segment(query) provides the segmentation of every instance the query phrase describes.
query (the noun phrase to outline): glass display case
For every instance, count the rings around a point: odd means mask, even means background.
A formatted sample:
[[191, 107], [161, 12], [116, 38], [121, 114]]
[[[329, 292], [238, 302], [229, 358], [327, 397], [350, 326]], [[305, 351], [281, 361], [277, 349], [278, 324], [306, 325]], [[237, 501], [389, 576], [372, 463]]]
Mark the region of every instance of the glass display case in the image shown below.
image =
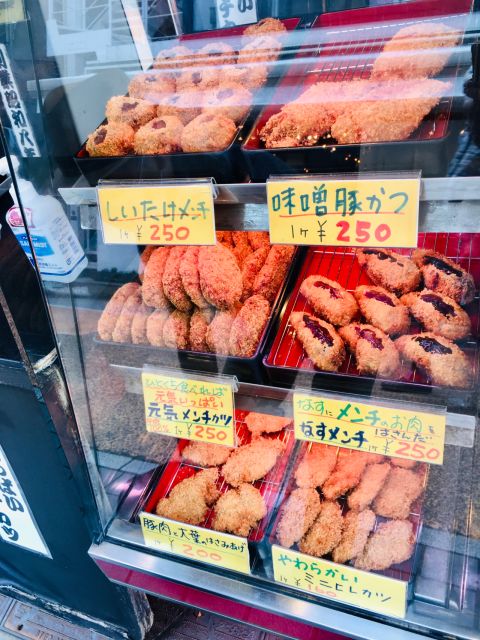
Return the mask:
[[480, 257], [480, 228], [478, 14], [471, 0], [318, 3], [304, 2], [180, 2], [113, 0], [75, 3], [28, 0], [1, 24], [0, 69], [2, 128], [15, 202], [5, 219], [41, 278], [94, 495], [96, 524], [90, 554], [112, 580], [304, 638], [310, 625], [356, 638], [421, 636], [479, 638], [479, 512], [477, 436]]

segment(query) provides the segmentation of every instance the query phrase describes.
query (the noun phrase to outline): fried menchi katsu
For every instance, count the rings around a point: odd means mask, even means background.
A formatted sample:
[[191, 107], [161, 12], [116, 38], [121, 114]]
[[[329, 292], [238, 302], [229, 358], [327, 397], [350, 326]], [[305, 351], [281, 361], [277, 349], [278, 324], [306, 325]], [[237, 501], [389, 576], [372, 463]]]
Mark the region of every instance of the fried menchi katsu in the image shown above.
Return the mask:
[[410, 319], [408, 311], [396, 296], [382, 287], [367, 285], [362, 285], [355, 289], [354, 294], [363, 316], [365, 317], [368, 323], [373, 325], [388, 335], [398, 335], [406, 333], [409, 329], [410, 325]]
[[322, 487], [323, 494], [327, 500], [334, 500], [358, 485], [367, 464], [372, 464], [383, 461], [383, 456], [364, 452], [341, 449], [338, 453], [336, 465], [333, 471]]
[[285, 245], [275, 245], [271, 247], [265, 263], [256, 276], [253, 286], [253, 293], [262, 296], [271, 303], [274, 301], [280, 287], [288, 271], [295, 249], [293, 246]]
[[455, 387], [465, 388], [470, 386], [472, 381], [472, 368], [466, 354], [453, 342], [439, 335], [425, 332], [419, 334], [402, 336], [395, 341], [395, 345], [404, 358], [424, 370], [434, 384]]
[[357, 368], [360, 374], [372, 375], [383, 377], [396, 377], [400, 369], [400, 359], [399, 354], [394, 342], [382, 331], [373, 325], [353, 323], [339, 329], [339, 334], [344, 341], [355, 358]]
[[406, 519], [410, 514], [412, 504], [421, 494], [423, 490], [424, 480], [424, 475], [407, 469], [396, 467], [391, 469], [386, 481], [374, 501], [373, 508], [377, 515], [398, 520]]
[[237, 487], [246, 482], [253, 482], [262, 478], [274, 467], [279, 456], [283, 453], [285, 446], [281, 440], [261, 437], [255, 439], [250, 443], [236, 448], [222, 468], [222, 474], [226, 481], [233, 486]]
[[171, 349], [180, 350], [185, 350], [189, 348], [190, 317], [188, 314], [175, 309], [167, 318], [163, 326], [163, 339], [166, 347]]
[[188, 312], [192, 310], [192, 303], [184, 288], [180, 274], [180, 265], [187, 250], [185, 246], [174, 246], [171, 249], [166, 261], [162, 278], [162, 283], [164, 294], [174, 307], [176, 307], [179, 311]]
[[398, 295], [402, 295], [418, 288], [420, 283], [421, 277], [420, 271], [414, 261], [405, 256], [399, 254], [387, 249], [378, 249], [371, 248], [367, 249], [359, 249], [356, 253], [359, 264], [364, 267], [367, 274], [374, 283]]
[[135, 292], [130, 295], [125, 302], [122, 308], [112, 333], [112, 339], [114, 342], [125, 343], [131, 342], [132, 338], [132, 324], [135, 316], [142, 304], [142, 295], [139, 287]]
[[471, 329], [471, 322], [468, 314], [460, 307], [456, 301], [445, 295], [427, 289], [420, 292], [412, 292], [402, 296], [401, 301], [414, 317], [426, 330], [451, 340], [460, 340], [465, 338], [470, 335]]
[[344, 518], [342, 536], [340, 542], [333, 551], [333, 561], [339, 563], [344, 563], [355, 558], [362, 553], [367, 542], [368, 537], [375, 525], [376, 519], [374, 512], [369, 509], [359, 512], [349, 511]]
[[413, 252], [412, 258], [421, 270], [425, 287], [439, 293], [447, 296], [453, 299], [459, 304], [465, 305], [469, 303], [473, 300], [475, 293], [475, 286], [473, 278], [469, 273], [454, 261], [441, 254], [431, 250], [418, 249]]
[[310, 314], [303, 312], [296, 312], [291, 314], [290, 318], [290, 322], [307, 355], [318, 368], [327, 371], [338, 371], [345, 358], [345, 350], [343, 342], [340, 336], [332, 325]]
[[229, 355], [229, 342], [231, 329], [234, 320], [239, 310], [238, 306], [231, 309], [222, 311], [217, 310], [213, 319], [208, 326], [205, 339], [210, 351], [219, 355]]
[[409, 559], [413, 553], [414, 549], [414, 542], [415, 538], [412, 523], [407, 520], [391, 520], [380, 524], [376, 530], [369, 538], [363, 552], [355, 559], [354, 567], [365, 570], [384, 570], [395, 564], [398, 564]]
[[100, 339], [106, 341], [112, 340], [112, 334], [123, 307], [128, 298], [139, 289], [139, 285], [136, 283], [127, 283], [119, 288], [114, 294], [105, 307], [99, 319], [97, 328]]
[[320, 557], [329, 553], [340, 543], [343, 526], [343, 520], [341, 508], [339, 504], [333, 501], [325, 501], [321, 503], [320, 512], [315, 521], [307, 533], [300, 541], [298, 546], [301, 552]]
[[305, 451], [301, 461], [295, 472], [295, 479], [298, 486], [306, 488], [321, 488], [332, 472], [335, 467], [337, 459], [337, 451], [335, 447], [316, 443], [312, 443], [310, 449]]
[[204, 467], [213, 467], [224, 464], [232, 451], [232, 449], [221, 445], [213, 444], [202, 442], [190, 441], [187, 446], [185, 446], [181, 453], [182, 457], [192, 463]]
[[139, 279], [143, 284], [144, 272], [147, 264], [152, 254], [157, 247], [154, 245], [149, 245], [144, 249], [140, 255], [139, 259], [138, 270], [138, 275]]
[[315, 489], [307, 488], [296, 488], [292, 492], [282, 508], [280, 520], [277, 528], [276, 535], [279, 542], [283, 547], [290, 548], [303, 537], [316, 519], [319, 514], [321, 507], [321, 503], [319, 495]]
[[386, 462], [382, 463], [367, 465], [358, 485], [348, 497], [348, 505], [351, 510], [358, 511], [362, 511], [368, 507], [375, 498], [383, 486], [391, 469], [390, 465]]
[[194, 525], [199, 525], [205, 520], [208, 510], [216, 501], [220, 494], [216, 487], [216, 483], [218, 479], [218, 468], [211, 468], [199, 472], [175, 485], [169, 493], [168, 497], [160, 499], [156, 507], [156, 514], [164, 517]]
[[254, 354], [263, 332], [270, 316], [270, 304], [266, 299], [259, 295], [255, 295], [247, 299], [232, 323], [229, 340], [229, 351], [230, 355], [238, 357], [252, 357]]
[[206, 337], [209, 325], [214, 316], [213, 308], [201, 309], [196, 308], [190, 318], [189, 333], [189, 343], [191, 351], [204, 352], [208, 352], [209, 348], [206, 339]]
[[219, 243], [214, 246], [204, 246], [200, 247], [198, 258], [198, 266], [200, 278], [200, 284], [203, 296], [210, 304], [220, 309], [230, 309], [239, 303], [242, 294], [243, 286], [242, 274], [235, 258], [231, 251]]
[[161, 246], [155, 249], [151, 255], [145, 268], [143, 281], [142, 292], [143, 300], [146, 305], [160, 309], [169, 309], [170, 303], [164, 292], [162, 281], [166, 263], [170, 252], [170, 248]]
[[230, 489], [220, 497], [215, 506], [215, 514], [212, 523], [213, 529], [247, 537], [249, 533], [267, 513], [267, 508], [260, 492], [256, 488], [249, 484], [242, 484], [236, 489]]
[[142, 302], [136, 312], [132, 322], [131, 331], [132, 344], [149, 344], [147, 333], [147, 322], [149, 317], [152, 313], [153, 309], [147, 306]]
[[244, 421], [248, 429], [253, 436], [259, 436], [263, 433], [273, 433], [281, 431], [293, 422], [291, 418], [255, 412], [251, 412], [245, 417]]
[[183, 288], [193, 304], [200, 308], [206, 308], [210, 306], [205, 299], [201, 290], [198, 266], [198, 261], [199, 247], [193, 246], [189, 246], [183, 255], [179, 265], [179, 272]]
[[159, 347], [165, 347], [165, 341], [163, 337], [163, 332], [164, 326], [171, 312], [169, 309], [156, 309], [148, 316], [146, 324], [146, 336], [149, 344]]
[[354, 296], [343, 288], [336, 282], [325, 277], [317, 275], [313, 275], [306, 278], [302, 283], [300, 288], [300, 292], [305, 298], [315, 313], [332, 324], [338, 326], [343, 326], [349, 324], [357, 315], [359, 310], [356, 302]]

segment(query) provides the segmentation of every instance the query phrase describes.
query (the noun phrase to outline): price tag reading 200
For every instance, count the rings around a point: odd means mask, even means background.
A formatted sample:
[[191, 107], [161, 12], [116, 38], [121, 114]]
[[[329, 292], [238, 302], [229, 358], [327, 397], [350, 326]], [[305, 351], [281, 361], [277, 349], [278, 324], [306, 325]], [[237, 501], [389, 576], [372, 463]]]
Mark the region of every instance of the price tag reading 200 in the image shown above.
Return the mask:
[[97, 192], [99, 210], [101, 215], [104, 243], [109, 244], [190, 245], [212, 245], [216, 243], [215, 230], [214, 207], [211, 183], [162, 185], [148, 186], [108, 186], [99, 185]]
[[418, 216], [420, 185], [420, 178], [378, 178], [347, 180], [325, 179], [273, 180], [267, 181], [267, 198], [269, 210], [270, 239], [272, 243], [301, 245], [399, 247], [417, 247]]

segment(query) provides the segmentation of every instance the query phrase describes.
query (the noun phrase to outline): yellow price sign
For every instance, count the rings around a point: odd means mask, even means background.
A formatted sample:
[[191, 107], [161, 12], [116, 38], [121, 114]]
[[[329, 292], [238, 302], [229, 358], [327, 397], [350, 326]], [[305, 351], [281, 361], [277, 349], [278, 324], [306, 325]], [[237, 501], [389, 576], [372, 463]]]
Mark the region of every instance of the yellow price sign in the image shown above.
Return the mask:
[[283, 244], [376, 247], [417, 247], [420, 178], [378, 178], [351, 180], [325, 179], [271, 180], [267, 182], [267, 198], [269, 214], [270, 242]]
[[213, 194], [211, 183], [189, 184], [146, 186], [99, 186], [97, 190], [98, 203], [102, 224], [104, 243], [109, 244], [170, 245], [212, 245], [216, 244]]
[[233, 383], [214, 378], [201, 380], [167, 374], [142, 372], [142, 381], [147, 431], [175, 437], [235, 447], [235, 433]]
[[301, 590], [313, 595], [317, 595], [387, 615], [403, 618], [406, 612], [407, 582], [337, 564], [291, 550], [272, 545], [272, 555], [275, 581], [283, 585], [287, 585]]
[[141, 512], [140, 519], [143, 536], [146, 546], [155, 549], [224, 568], [248, 574], [250, 573], [250, 563], [247, 539], [240, 537], [186, 524], [157, 516], [149, 513]]
[[376, 453], [415, 461], [442, 465], [443, 460], [446, 424], [446, 417], [444, 413], [432, 413], [360, 403], [350, 400], [341, 400], [319, 395], [315, 396], [306, 393], [294, 392], [294, 423], [295, 435], [297, 439], [332, 445], [355, 450]]

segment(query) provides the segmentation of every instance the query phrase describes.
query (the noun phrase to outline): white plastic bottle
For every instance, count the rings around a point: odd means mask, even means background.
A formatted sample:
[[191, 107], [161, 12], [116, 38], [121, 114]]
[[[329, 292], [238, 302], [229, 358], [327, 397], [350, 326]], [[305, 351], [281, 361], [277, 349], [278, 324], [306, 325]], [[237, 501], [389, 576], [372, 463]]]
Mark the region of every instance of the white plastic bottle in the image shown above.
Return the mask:
[[[17, 177], [17, 182], [36, 259], [42, 278], [46, 280], [68, 283], [73, 282], [88, 264], [85, 254], [60, 203], [52, 196], [39, 195], [30, 181]], [[34, 260], [16, 195], [15, 189], [12, 184], [10, 192], [15, 204], [9, 209], [6, 215], [6, 220], [22, 248], [31, 262], [35, 266]], [[9, 173], [9, 168], [5, 157], [0, 162], [0, 174], [5, 175]], [[18, 166], [18, 160], [12, 156], [12, 162], [16, 172]]]

